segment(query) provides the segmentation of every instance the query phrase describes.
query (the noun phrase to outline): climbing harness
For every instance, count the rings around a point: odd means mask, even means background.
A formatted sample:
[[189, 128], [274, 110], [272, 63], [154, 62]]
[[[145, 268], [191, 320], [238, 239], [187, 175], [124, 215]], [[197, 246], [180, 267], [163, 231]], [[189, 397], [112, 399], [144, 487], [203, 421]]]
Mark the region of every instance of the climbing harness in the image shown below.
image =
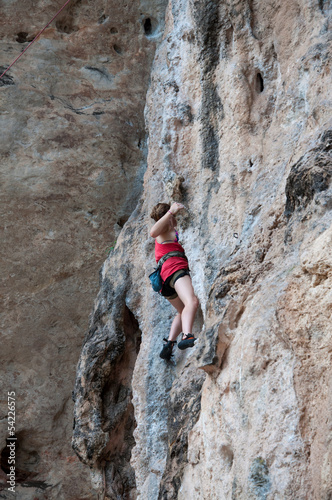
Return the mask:
[[66, 2], [61, 8], [54, 16], [49, 22], [35, 37], [24, 50], [7, 68], [1, 75], [0, 80], [7, 72], [19, 59], [29, 48], [39, 37], [52, 22], [62, 11], [69, 3], [72, 0], [67, 0]]

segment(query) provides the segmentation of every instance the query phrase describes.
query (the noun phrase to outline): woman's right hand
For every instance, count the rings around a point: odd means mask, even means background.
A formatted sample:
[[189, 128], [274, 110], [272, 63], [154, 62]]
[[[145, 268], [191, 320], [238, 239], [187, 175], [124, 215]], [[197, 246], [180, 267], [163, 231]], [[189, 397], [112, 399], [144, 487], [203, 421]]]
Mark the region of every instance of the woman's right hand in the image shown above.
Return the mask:
[[186, 208], [181, 203], [175, 202], [175, 204], [174, 202], [170, 208], [170, 212], [174, 215], [176, 215], [176, 213], [180, 210]]

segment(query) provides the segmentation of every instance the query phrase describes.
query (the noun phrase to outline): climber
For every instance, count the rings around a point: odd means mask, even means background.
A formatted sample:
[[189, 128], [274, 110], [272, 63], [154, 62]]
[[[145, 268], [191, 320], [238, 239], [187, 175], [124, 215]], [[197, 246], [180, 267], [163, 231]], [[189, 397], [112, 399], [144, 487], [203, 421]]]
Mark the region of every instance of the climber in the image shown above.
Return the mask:
[[150, 215], [156, 222], [150, 231], [150, 236], [155, 238], [155, 257], [157, 262], [167, 253], [172, 252], [183, 253], [183, 255], [171, 256], [166, 259], [162, 265], [160, 274], [163, 282], [161, 293], [175, 308], [178, 312], [172, 323], [168, 339], [164, 339], [165, 343], [160, 353], [161, 358], [167, 360], [171, 358], [174, 345], [179, 334], [183, 332], [182, 340], [178, 343], [178, 348], [182, 350], [194, 346], [197, 340], [192, 333], [192, 329], [199, 302], [194, 292], [189, 272], [188, 262], [185, 256], [183, 248], [178, 241], [177, 222], [175, 216], [179, 211], [186, 208], [180, 203], [174, 203], [171, 205], [164, 203], [158, 203], [153, 209]]

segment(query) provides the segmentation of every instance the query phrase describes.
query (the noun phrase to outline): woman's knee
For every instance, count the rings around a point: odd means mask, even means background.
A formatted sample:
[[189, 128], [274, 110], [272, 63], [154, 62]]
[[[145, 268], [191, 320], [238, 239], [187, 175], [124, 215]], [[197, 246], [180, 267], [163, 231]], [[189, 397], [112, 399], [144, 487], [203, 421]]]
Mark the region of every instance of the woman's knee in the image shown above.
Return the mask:
[[198, 298], [194, 295], [193, 294], [186, 302], [186, 306], [193, 310], [195, 313], [198, 308], [199, 304], [199, 302]]
[[195, 308], [195, 312], [197, 310], [199, 306], [199, 302], [198, 298], [194, 295], [192, 303], [194, 308]]

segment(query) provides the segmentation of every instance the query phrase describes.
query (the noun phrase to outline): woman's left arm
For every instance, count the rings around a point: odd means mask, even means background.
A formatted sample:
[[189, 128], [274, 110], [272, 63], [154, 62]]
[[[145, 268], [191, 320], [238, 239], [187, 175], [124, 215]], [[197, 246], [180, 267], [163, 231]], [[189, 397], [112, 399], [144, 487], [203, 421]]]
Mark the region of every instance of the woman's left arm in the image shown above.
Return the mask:
[[154, 224], [150, 231], [150, 236], [154, 238], [158, 237], [161, 234], [166, 231], [169, 225], [169, 222], [172, 216], [171, 212], [167, 212], [161, 219]]
[[171, 206], [169, 211], [154, 224], [150, 231], [150, 236], [154, 238], [158, 237], [162, 233], [167, 231], [170, 219], [170, 217], [175, 216], [178, 211], [185, 208], [181, 203], [175, 202]]

